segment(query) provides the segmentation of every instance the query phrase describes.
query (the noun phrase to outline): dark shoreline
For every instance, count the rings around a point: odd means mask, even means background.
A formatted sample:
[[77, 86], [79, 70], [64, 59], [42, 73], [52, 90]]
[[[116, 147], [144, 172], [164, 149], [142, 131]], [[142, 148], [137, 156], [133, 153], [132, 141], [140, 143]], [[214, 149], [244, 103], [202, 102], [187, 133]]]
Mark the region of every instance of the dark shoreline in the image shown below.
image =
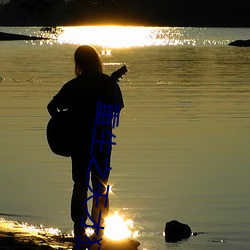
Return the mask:
[[0, 41], [9, 41], [26, 40], [43, 40], [47, 38], [32, 36], [18, 34], [14, 34], [2, 32], [0, 32]]
[[4, 249], [19, 250], [25, 249], [26, 250], [52, 250], [53, 248], [49, 246], [40, 246], [33, 243], [31, 238], [26, 238], [26, 241], [28, 242], [23, 241], [23, 242], [18, 241], [14, 234], [10, 233], [2, 232], [0, 229], [0, 249]]
[[232, 42], [229, 43], [229, 46], [233, 46], [244, 47], [250, 47], [250, 39], [248, 40], [236, 40]]

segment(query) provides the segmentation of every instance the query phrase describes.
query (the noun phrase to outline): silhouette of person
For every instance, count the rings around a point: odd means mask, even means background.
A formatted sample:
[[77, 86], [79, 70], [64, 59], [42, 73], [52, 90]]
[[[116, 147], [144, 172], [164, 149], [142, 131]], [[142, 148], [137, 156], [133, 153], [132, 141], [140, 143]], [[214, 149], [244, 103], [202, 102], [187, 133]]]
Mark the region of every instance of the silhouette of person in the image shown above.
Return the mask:
[[[93, 46], [83, 45], [77, 48], [74, 55], [75, 65], [75, 71], [76, 77], [64, 84], [57, 94], [53, 98], [49, 103], [47, 107], [49, 114], [52, 116], [56, 115], [58, 111], [68, 109], [71, 113], [71, 124], [72, 129], [71, 134], [72, 138], [71, 149], [72, 173], [72, 178], [74, 183], [71, 201], [71, 217], [74, 224], [74, 230], [75, 240], [79, 236], [85, 235], [85, 226], [87, 218], [87, 204], [85, 202], [88, 196], [88, 187], [87, 182], [88, 166], [92, 158], [90, 154], [93, 137], [94, 126], [98, 101], [105, 104], [115, 106], [117, 104], [123, 108], [124, 106], [122, 94], [118, 84], [107, 75], [103, 73], [100, 56]], [[102, 150], [100, 153], [100, 145], [95, 143], [93, 149], [93, 154], [100, 169], [104, 173], [107, 162], [109, 169], [111, 152], [109, 152], [109, 145], [105, 144], [102, 145]], [[101, 176], [97, 168], [91, 165], [91, 181], [93, 190], [97, 193], [99, 182], [101, 193], [105, 194], [110, 171], [108, 170], [105, 177]], [[101, 197], [98, 201], [98, 207], [95, 206], [96, 198], [93, 199], [91, 218], [97, 223], [100, 210], [102, 211], [101, 215], [101, 226], [103, 226], [104, 218], [108, 215], [109, 207], [109, 203], [105, 208], [104, 203], [105, 198]], [[108, 130], [112, 132], [112, 125], [100, 124], [95, 127], [95, 138], [101, 140], [103, 132]], [[110, 137], [110, 133], [104, 132], [104, 140], [108, 141]]]

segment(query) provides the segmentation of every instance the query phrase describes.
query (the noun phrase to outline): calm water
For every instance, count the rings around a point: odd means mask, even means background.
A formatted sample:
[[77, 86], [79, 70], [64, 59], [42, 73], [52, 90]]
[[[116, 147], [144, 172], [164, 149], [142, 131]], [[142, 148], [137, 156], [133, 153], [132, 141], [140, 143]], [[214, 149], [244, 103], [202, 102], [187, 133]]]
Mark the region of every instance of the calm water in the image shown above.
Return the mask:
[[[109, 73], [125, 62], [130, 70], [127, 75], [120, 83], [126, 106], [121, 115], [119, 127], [114, 130], [117, 144], [113, 151], [111, 182], [114, 194], [110, 196], [112, 210], [119, 211], [127, 218], [134, 220], [136, 229], [140, 231], [141, 249], [153, 250], [194, 249], [250, 249], [250, 221], [249, 217], [250, 203], [249, 186], [250, 168], [250, 48], [227, 47], [228, 42], [237, 39], [250, 39], [250, 29], [141, 28], [137, 27], [136, 31], [130, 28], [123, 28], [123, 33], [127, 32], [127, 47], [123, 37], [116, 44], [108, 40], [103, 32], [100, 44], [85, 30], [90, 43], [96, 44], [100, 52], [107, 45], [112, 51], [112, 55], [103, 55], [105, 72]], [[73, 54], [78, 42], [86, 42], [83, 29], [79, 27], [82, 41], [61, 37], [60, 43], [51, 44], [36, 42], [0, 42], [0, 109], [0, 212], [16, 215], [4, 217], [48, 226], [57, 227], [69, 233], [72, 226], [70, 219], [71, 174], [70, 159], [53, 155], [48, 147], [45, 136], [45, 129], [49, 118], [46, 108], [48, 102], [64, 82], [74, 77], [73, 70]], [[193, 231], [204, 232], [204, 234], [176, 244], [166, 244], [162, 234], [166, 222], [174, 219], [189, 224]], [[0, 31], [9, 31], [30, 34], [37, 34], [37, 28], [0, 27]], [[138, 34], [135, 38], [130, 34]], [[70, 29], [65, 29], [70, 35]]]

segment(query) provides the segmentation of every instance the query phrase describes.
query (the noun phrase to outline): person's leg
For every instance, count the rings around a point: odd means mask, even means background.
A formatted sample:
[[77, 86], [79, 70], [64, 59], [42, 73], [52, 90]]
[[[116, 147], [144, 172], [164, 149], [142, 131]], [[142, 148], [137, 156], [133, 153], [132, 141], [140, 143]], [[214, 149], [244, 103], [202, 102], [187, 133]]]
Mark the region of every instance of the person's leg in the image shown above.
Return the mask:
[[[106, 176], [102, 177], [101, 173], [98, 170], [93, 164], [91, 169], [91, 178], [93, 189], [94, 192], [102, 194], [106, 194], [106, 196], [104, 197], [100, 197], [97, 202], [96, 196], [94, 199], [93, 197], [92, 212], [92, 219], [96, 222], [94, 223], [98, 223], [99, 215], [101, 211], [101, 215], [100, 226], [103, 227], [105, 218], [108, 216], [109, 210], [109, 202], [107, 190], [109, 174], [110, 173], [109, 169], [106, 173]], [[105, 166], [108, 170], [110, 166], [110, 160], [111, 154], [108, 155], [108, 154], [96, 152], [94, 155], [99, 167], [103, 174], [105, 173]], [[104, 230], [101, 230], [100, 234], [102, 234]], [[107, 161], [108, 159], [107, 164], [106, 163], [106, 159]]]
[[87, 182], [87, 174], [89, 159], [90, 159], [88, 154], [87, 154], [82, 150], [78, 150], [73, 152], [71, 157], [72, 161], [72, 178], [74, 182], [72, 195], [71, 202], [71, 216], [72, 220], [74, 223], [74, 232], [75, 238], [79, 236], [78, 235], [82, 236], [85, 232], [85, 227], [82, 225], [85, 224], [87, 219], [87, 203], [84, 202], [87, 200], [87, 194], [88, 190], [86, 180]]
[[87, 205], [83, 205], [84, 202], [87, 198], [87, 187], [83, 185], [80, 183], [75, 182], [73, 188], [73, 190], [71, 200], [71, 216], [72, 220], [74, 223], [74, 233], [75, 237], [78, 237], [78, 235], [84, 235], [85, 231], [85, 227], [82, 224], [86, 222], [87, 218], [86, 209], [87, 209]]

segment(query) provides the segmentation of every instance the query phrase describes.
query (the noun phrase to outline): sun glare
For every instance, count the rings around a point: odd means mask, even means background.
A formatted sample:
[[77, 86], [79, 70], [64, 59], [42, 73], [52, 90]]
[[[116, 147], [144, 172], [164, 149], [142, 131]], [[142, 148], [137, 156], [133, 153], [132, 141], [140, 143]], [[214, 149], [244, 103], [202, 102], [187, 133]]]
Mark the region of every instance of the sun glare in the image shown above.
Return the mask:
[[114, 215], [110, 216], [105, 219], [105, 227], [104, 236], [112, 240], [116, 241], [123, 240], [131, 238], [134, 238], [138, 236], [138, 231], [133, 232], [133, 221], [131, 220], [125, 220], [120, 216], [118, 212], [115, 212]]
[[[201, 34], [197, 33], [197, 29], [178, 27], [155, 27], [133, 26], [120, 26], [105, 25], [101, 26], [68, 26], [59, 28], [59, 31], [53, 40], [46, 40], [47, 43], [51, 43], [56, 42], [60, 44], [87, 44], [103, 47], [102, 55], [111, 55], [112, 49], [119, 48], [141, 47], [152, 46], [165, 46], [190, 45], [195, 46], [199, 42]], [[213, 41], [208, 40], [203, 42], [213, 44]]]
[[104, 48], [122, 48], [134, 46], [146, 46], [151, 45], [150, 37], [151, 29], [147, 27], [140, 27], [106, 26], [82, 26], [78, 27], [63, 27], [64, 32], [58, 36], [58, 42], [62, 44], [64, 43], [79, 44], [89, 44], [101, 46]]

